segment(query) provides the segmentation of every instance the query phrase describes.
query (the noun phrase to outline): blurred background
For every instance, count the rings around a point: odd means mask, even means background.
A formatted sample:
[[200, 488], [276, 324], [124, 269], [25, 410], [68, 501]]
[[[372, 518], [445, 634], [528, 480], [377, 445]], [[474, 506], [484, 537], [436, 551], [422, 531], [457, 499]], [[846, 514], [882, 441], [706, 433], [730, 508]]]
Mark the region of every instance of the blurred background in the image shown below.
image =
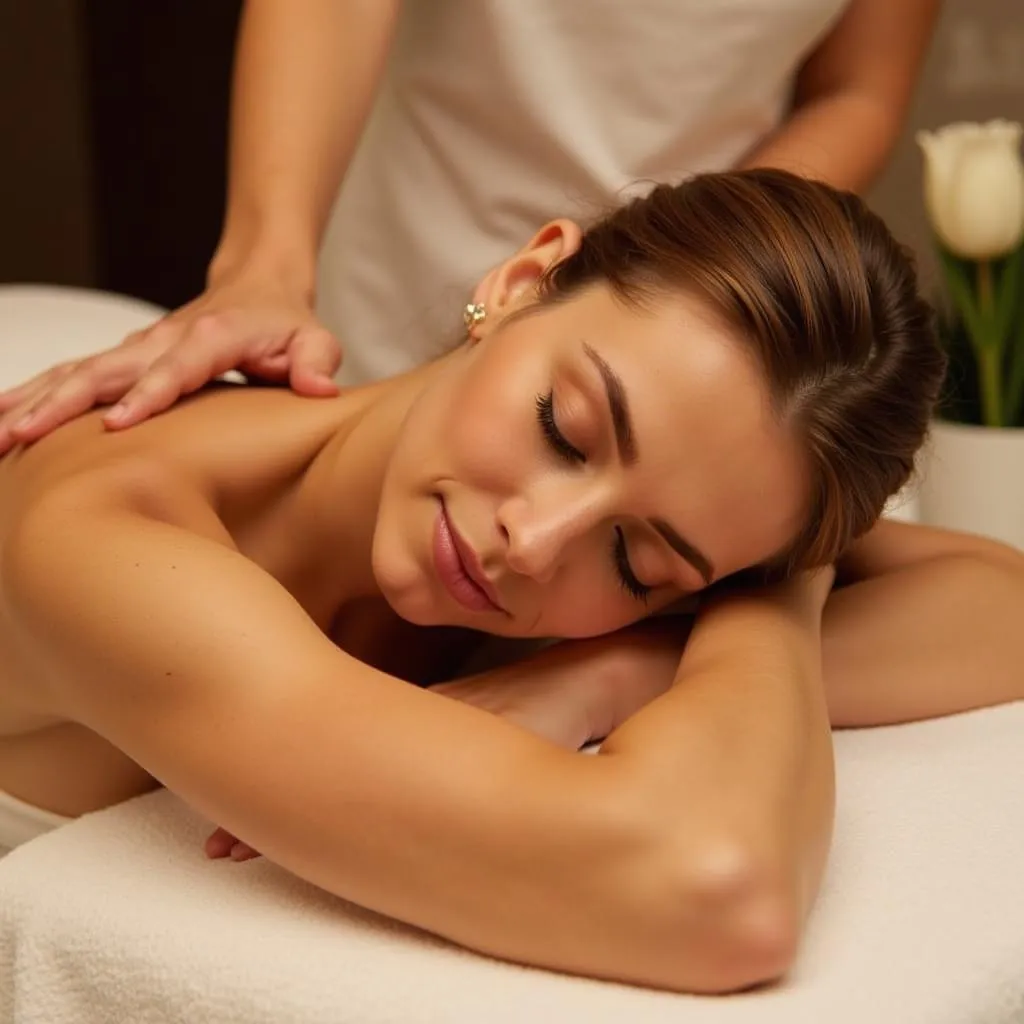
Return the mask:
[[[233, 39], [242, 0], [0, 0], [0, 282], [45, 282], [96, 287], [136, 296], [171, 308], [199, 293], [220, 226], [224, 199], [226, 125]], [[919, 252], [926, 274], [932, 273], [930, 247], [920, 192], [920, 158], [912, 137], [918, 128], [932, 128], [953, 120], [1001, 117], [1024, 121], [1024, 0], [945, 0], [941, 23], [905, 135], [888, 170], [869, 198], [898, 234]]]

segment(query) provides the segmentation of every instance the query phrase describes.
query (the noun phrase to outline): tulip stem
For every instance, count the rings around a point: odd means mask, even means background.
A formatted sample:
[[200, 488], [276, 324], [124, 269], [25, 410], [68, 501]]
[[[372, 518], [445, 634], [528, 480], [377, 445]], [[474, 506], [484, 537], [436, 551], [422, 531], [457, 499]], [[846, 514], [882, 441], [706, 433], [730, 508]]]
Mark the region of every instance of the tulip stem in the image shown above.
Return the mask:
[[998, 427], [1002, 425], [1001, 339], [997, 336], [997, 327], [995, 323], [995, 299], [991, 260], [981, 260], [976, 263], [980, 322], [985, 325], [987, 337], [976, 339], [976, 352], [978, 360], [983, 423], [990, 427]]
[[1002, 425], [1001, 397], [1000, 388], [1000, 352], [987, 345], [980, 349], [978, 353], [983, 421], [987, 427], [998, 427]]

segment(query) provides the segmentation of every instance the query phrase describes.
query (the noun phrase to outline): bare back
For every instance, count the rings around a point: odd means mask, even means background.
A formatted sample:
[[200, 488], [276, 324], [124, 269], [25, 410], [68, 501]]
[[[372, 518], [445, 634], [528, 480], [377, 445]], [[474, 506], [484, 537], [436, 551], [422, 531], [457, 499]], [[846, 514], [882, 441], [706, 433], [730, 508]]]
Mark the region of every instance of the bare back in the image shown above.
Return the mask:
[[[18, 449], [0, 461], [0, 553], [21, 511], [76, 480], [76, 493], [96, 502], [132, 508], [237, 549], [284, 585], [324, 631], [330, 628], [344, 599], [344, 553], [294, 527], [291, 516], [292, 501], [314, 457], [344, 430], [354, 399], [309, 400], [280, 389], [215, 386], [159, 417], [124, 433], [105, 432], [97, 413], [83, 417], [27, 449]], [[152, 780], [98, 736], [52, 713], [44, 698], [45, 688], [22, 651], [21, 628], [6, 605], [0, 576], [0, 789], [63, 813], [77, 813], [120, 800], [153, 786]], [[76, 779], [70, 791], [64, 783]]]

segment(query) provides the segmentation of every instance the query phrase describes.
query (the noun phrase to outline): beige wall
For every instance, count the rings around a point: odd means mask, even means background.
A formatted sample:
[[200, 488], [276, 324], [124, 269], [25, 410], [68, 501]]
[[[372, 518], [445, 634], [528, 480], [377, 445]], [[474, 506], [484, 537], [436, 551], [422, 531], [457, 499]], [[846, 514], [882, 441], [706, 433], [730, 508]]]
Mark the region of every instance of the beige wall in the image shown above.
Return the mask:
[[883, 215], [900, 238], [914, 246], [921, 258], [922, 268], [931, 279], [934, 272], [930, 240], [921, 197], [921, 159], [913, 135], [920, 128], [932, 129], [954, 120], [987, 120], [996, 116], [1024, 122], [1024, 0], [945, 0], [938, 31], [906, 129], [889, 167], [870, 197], [873, 206]]

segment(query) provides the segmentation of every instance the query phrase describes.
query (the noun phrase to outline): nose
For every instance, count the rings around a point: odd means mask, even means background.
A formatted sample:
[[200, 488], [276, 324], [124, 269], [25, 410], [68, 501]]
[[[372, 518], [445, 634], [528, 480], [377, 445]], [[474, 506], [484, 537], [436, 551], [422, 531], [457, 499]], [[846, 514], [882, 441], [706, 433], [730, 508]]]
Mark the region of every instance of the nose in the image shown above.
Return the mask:
[[497, 514], [498, 528], [506, 543], [506, 563], [512, 571], [531, 578], [542, 584], [550, 582], [572, 545], [595, 528], [607, 515], [607, 501], [597, 488], [584, 482], [562, 481], [538, 484], [528, 493], [510, 497], [501, 504]]

